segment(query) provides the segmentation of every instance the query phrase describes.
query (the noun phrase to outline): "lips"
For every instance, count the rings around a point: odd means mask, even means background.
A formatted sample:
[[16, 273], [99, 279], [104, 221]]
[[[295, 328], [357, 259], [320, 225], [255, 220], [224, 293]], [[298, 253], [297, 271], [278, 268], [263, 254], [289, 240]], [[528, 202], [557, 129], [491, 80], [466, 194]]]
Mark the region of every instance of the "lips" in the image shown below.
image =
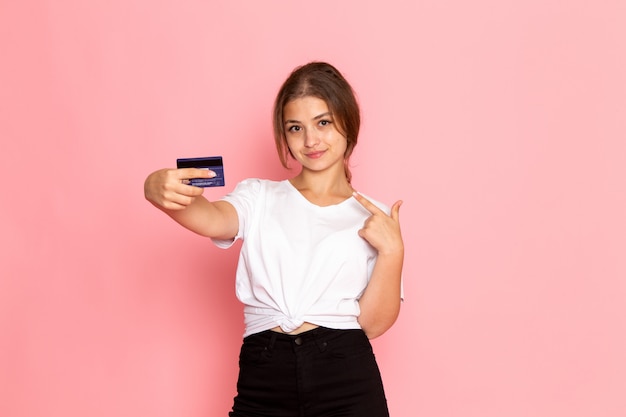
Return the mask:
[[326, 152], [324, 151], [314, 151], [316, 152], [312, 152], [305, 154], [308, 158], [315, 159], [317, 159], [321, 157]]

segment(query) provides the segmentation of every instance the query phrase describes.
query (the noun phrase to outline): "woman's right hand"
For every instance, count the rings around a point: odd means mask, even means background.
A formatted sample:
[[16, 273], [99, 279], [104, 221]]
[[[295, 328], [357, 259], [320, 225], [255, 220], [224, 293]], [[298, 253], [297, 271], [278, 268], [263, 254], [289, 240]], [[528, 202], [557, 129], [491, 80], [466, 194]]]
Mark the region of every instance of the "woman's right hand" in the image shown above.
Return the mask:
[[204, 188], [192, 186], [187, 184], [188, 180], [192, 178], [210, 178], [216, 176], [215, 172], [209, 170], [193, 168], [171, 169], [166, 168], [151, 173], [146, 179], [144, 185], [144, 192], [145, 198], [157, 207], [163, 210], [183, 210], [193, 203], [197, 197], [202, 195]]

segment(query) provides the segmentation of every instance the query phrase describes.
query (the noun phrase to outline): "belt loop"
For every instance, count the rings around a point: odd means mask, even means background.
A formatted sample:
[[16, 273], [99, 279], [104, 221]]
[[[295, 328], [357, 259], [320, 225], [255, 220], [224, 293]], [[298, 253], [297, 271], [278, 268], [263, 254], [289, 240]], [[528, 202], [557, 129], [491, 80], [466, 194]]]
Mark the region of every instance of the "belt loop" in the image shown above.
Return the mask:
[[277, 333], [272, 331], [271, 334], [269, 342], [267, 348], [268, 350], [272, 351], [274, 347], [277, 337]]
[[320, 334], [319, 330], [313, 334], [316, 344], [317, 345], [320, 352], [324, 352], [326, 349], [328, 345], [328, 343], [324, 340], [325, 338], [323, 337], [324, 333]]

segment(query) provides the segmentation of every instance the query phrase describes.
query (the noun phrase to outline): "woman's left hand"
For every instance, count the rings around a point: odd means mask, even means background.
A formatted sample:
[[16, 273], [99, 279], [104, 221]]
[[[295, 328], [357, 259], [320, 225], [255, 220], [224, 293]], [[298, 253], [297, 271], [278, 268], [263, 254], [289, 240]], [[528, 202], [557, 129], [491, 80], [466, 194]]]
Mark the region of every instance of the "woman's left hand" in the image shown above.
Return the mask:
[[400, 200], [395, 202], [391, 208], [390, 216], [388, 215], [365, 197], [355, 191], [353, 194], [356, 200], [367, 210], [372, 214], [365, 222], [363, 228], [359, 230], [359, 236], [363, 238], [381, 254], [385, 254], [402, 253], [404, 249], [399, 220], [399, 209], [403, 202]]

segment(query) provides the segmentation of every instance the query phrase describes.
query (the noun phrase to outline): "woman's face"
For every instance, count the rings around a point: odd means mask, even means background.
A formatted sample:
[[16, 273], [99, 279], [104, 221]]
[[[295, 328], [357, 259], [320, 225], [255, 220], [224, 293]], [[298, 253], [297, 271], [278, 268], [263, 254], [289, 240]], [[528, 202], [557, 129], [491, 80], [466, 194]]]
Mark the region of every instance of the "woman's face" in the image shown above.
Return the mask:
[[337, 123], [324, 100], [310, 96], [305, 96], [288, 102], [284, 107], [283, 116], [286, 141], [293, 157], [302, 165], [303, 169], [314, 171], [322, 171], [332, 169], [340, 169], [342, 173], [344, 169], [344, 157], [347, 145], [346, 137], [338, 129]]

